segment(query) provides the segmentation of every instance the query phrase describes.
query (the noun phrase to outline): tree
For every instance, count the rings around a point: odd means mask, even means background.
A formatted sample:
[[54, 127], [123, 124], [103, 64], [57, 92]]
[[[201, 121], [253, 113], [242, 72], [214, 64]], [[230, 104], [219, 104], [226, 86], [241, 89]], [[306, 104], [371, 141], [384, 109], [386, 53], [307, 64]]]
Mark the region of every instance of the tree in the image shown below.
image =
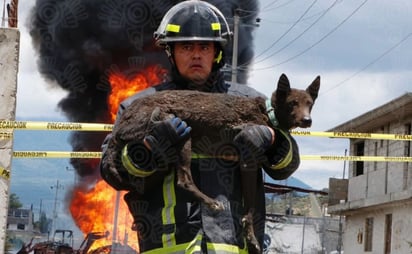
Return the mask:
[[22, 207], [23, 206], [19, 199], [19, 198], [15, 193], [11, 193], [9, 197], [9, 209], [18, 209]]
[[39, 219], [38, 224], [38, 228], [41, 233], [45, 233], [49, 232], [49, 229], [51, 225], [52, 220], [48, 218], [44, 212], [42, 212]]

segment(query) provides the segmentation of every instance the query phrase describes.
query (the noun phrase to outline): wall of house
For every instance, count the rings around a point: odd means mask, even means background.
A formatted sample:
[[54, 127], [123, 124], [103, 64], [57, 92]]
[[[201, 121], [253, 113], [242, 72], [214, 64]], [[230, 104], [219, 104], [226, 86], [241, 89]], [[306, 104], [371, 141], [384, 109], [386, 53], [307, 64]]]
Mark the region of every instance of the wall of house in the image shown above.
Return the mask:
[[[348, 201], [353, 201], [365, 199], [376, 199], [372, 202], [379, 202], [380, 198], [384, 203], [387, 198], [385, 195], [402, 192], [412, 189], [412, 163], [394, 162], [364, 162], [362, 175], [355, 176], [356, 168], [356, 162], [349, 162], [349, 168], [350, 180], [348, 186]], [[387, 140], [372, 140], [351, 140], [351, 154], [353, 156], [358, 142], [364, 142], [364, 156], [405, 156], [405, 141]], [[412, 119], [405, 119], [401, 121], [370, 131], [373, 133], [405, 134], [405, 124], [412, 122]]]
[[361, 175], [350, 179], [350, 180], [348, 184], [348, 201], [360, 200], [366, 197], [366, 175]]
[[[412, 202], [408, 201], [391, 207], [387, 206], [378, 208], [364, 213], [359, 213], [352, 215], [346, 217], [345, 232], [343, 241], [345, 253], [354, 253], [361, 254], [363, 253], [384, 254], [385, 244], [385, 220], [387, 214], [392, 214], [392, 221], [390, 243], [390, 253], [412, 253], [412, 221], [411, 216], [412, 206]], [[373, 222], [372, 251], [364, 251], [366, 234], [365, 229], [365, 222], [366, 218], [373, 218]]]
[[[18, 72], [20, 36], [19, 30], [11, 28], [0, 28], [0, 71], [1, 75], [0, 94], [0, 120], [15, 120], [17, 84], [17, 76]], [[13, 144], [13, 140], [10, 138], [0, 138], [0, 230], [0, 250], [4, 250], [6, 237], [5, 230], [7, 223], [8, 200], [10, 180]], [[11, 130], [2, 130], [2, 136], [12, 136]]]
[[29, 209], [9, 209], [8, 213], [7, 224], [7, 230], [26, 231], [33, 231], [33, 212]]
[[[347, 214], [345, 222], [343, 244], [345, 253], [364, 253], [383, 254], [390, 253], [394, 254], [399, 253], [412, 253], [412, 163], [394, 162], [363, 162], [363, 174], [356, 175], [357, 162], [349, 162], [349, 168], [348, 199], [349, 207], [352, 211], [349, 215]], [[356, 149], [363, 146], [357, 142], [364, 142], [364, 156], [378, 156], [393, 157], [411, 156], [412, 151], [406, 151], [407, 148], [412, 149], [407, 145], [407, 141], [385, 140], [374, 140], [351, 140], [350, 145], [351, 155], [356, 155]], [[374, 133], [409, 134], [406, 125], [412, 124], [412, 117], [388, 124], [369, 132]], [[368, 251], [365, 250], [366, 238], [366, 218], [373, 218], [372, 243], [371, 241], [372, 250]], [[385, 242], [389, 243], [390, 252], [385, 252]], [[389, 225], [387, 222], [387, 215], [391, 215], [392, 221]], [[390, 237], [386, 237], [387, 230], [390, 230]]]

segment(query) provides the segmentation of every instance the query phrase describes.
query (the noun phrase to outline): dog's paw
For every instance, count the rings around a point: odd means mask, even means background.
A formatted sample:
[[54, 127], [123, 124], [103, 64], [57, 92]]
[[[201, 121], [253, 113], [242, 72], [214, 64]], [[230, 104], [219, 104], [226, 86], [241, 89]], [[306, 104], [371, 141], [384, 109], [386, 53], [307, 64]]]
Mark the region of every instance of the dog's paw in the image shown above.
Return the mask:
[[244, 235], [246, 239], [248, 247], [249, 254], [260, 254], [263, 252], [262, 251], [255, 235], [253, 225], [253, 218], [251, 213], [247, 213], [242, 219], [242, 222], [244, 230]]
[[210, 206], [211, 209], [216, 212], [223, 211], [225, 210], [225, 207], [223, 203], [218, 201], [214, 201]]
[[252, 240], [247, 239], [248, 251], [249, 254], [261, 254], [262, 252], [262, 251], [259, 244], [258, 243], [256, 239]]

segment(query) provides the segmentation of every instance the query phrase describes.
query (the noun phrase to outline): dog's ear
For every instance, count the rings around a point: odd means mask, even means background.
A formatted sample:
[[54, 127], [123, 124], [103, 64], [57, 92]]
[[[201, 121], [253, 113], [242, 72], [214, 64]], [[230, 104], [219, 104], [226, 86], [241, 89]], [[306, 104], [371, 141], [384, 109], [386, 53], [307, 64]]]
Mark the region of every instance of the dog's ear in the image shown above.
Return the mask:
[[318, 96], [318, 94], [320, 87], [320, 76], [317, 76], [313, 82], [308, 86], [306, 90], [310, 95], [311, 96], [313, 101], [315, 101]]
[[291, 90], [290, 85], [290, 83], [286, 75], [284, 74], [282, 74], [279, 79], [277, 88], [276, 93], [276, 101], [282, 101], [286, 99]]

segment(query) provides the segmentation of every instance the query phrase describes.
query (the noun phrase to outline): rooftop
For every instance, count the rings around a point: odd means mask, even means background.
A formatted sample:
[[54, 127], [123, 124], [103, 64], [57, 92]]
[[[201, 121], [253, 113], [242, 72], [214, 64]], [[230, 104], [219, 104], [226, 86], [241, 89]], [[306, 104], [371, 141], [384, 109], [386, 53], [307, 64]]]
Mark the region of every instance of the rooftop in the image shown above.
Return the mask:
[[407, 117], [412, 115], [412, 93], [409, 92], [387, 103], [348, 121], [327, 131], [336, 132], [369, 132], [374, 129], [378, 128], [390, 122], [394, 122], [398, 121], [401, 122]]

